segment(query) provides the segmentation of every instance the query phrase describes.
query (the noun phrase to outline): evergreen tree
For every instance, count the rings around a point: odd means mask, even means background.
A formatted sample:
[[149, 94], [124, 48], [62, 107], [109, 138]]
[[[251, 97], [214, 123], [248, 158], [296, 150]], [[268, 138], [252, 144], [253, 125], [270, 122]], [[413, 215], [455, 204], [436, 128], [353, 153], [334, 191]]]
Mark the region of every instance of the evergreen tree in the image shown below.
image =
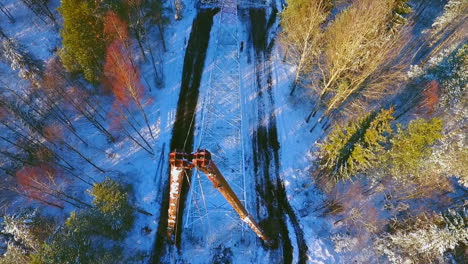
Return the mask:
[[6, 215], [4, 218], [3, 228], [3, 232], [10, 234], [14, 237], [15, 241], [20, 242], [26, 248], [33, 249], [37, 249], [39, 245], [47, 236], [48, 231], [51, 231], [51, 226], [44, 217], [40, 216], [37, 209], [36, 210], [28, 208], [30, 209], [20, 210], [16, 215]]
[[[116, 244], [113, 240], [122, 239], [124, 235], [132, 226], [134, 217], [133, 210], [128, 201], [128, 195], [124, 187], [116, 181], [107, 178], [102, 182], [96, 183], [89, 192], [93, 197], [94, 208], [90, 208], [76, 212], [72, 212], [63, 225], [57, 232], [50, 237], [48, 242], [43, 244], [40, 248], [37, 253], [33, 254], [31, 263], [36, 264], [79, 263], [104, 263], [108, 264], [121, 263], [111, 256], [118, 256], [121, 252], [121, 248], [111, 246]], [[104, 243], [107, 247], [103, 247]]]
[[90, 191], [90, 193], [93, 197], [93, 203], [100, 215], [101, 230], [103, 234], [112, 238], [120, 238], [132, 227], [134, 218], [133, 209], [129, 202], [127, 193], [123, 186], [117, 182], [107, 177], [103, 182], [95, 183], [93, 187]]
[[398, 230], [392, 234], [387, 234], [376, 240], [375, 247], [379, 253], [387, 256], [391, 263], [442, 263], [444, 254], [449, 250], [454, 250], [459, 244], [468, 244], [468, 213], [465, 209], [458, 212], [450, 210], [445, 214], [439, 215], [429, 218], [419, 218], [412, 224], [403, 226], [402, 230]]
[[23, 79], [30, 81], [34, 86], [38, 87], [42, 78], [44, 68], [42, 62], [37, 59], [31, 54], [21, 45], [14, 39], [5, 39], [1, 44], [0, 50], [3, 58], [2, 59], [8, 62], [13, 70], [18, 70], [18, 76]]
[[92, 261], [95, 257], [96, 249], [92, 247], [91, 237], [81, 232], [77, 232], [74, 230], [67, 227], [64, 227], [52, 237], [49, 243], [44, 243], [41, 249], [36, 254], [32, 255], [32, 259], [31, 264], [75, 263], [93, 263]]
[[11, 263], [20, 264], [29, 264], [31, 260], [29, 256], [25, 250], [17, 244], [13, 243], [9, 242], [6, 247], [6, 252], [2, 255], [1, 253], [0, 256], [0, 264], [13, 264]]
[[383, 109], [381, 111], [372, 113], [355, 121], [351, 121], [345, 126], [337, 126], [329, 135], [325, 143], [320, 146], [320, 166], [322, 170], [336, 182], [347, 179], [359, 172], [364, 171], [377, 163], [379, 154], [383, 152], [383, 145], [387, 140], [387, 134], [393, 133], [390, 124], [393, 119], [393, 108], [387, 110]]
[[406, 129], [403, 129], [400, 125], [394, 138], [391, 139], [391, 144], [392, 146], [382, 158], [384, 168], [394, 177], [398, 179], [402, 179], [409, 175], [416, 175], [419, 171], [422, 159], [429, 157], [432, 152], [431, 145], [441, 138], [442, 127], [443, 123], [441, 119], [434, 118], [428, 121], [424, 119], [420, 119], [412, 120]]
[[59, 11], [63, 17], [63, 26], [61, 33], [63, 43], [63, 47], [60, 54], [64, 67], [71, 72], [78, 72], [83, 73], [86, 79], [92, 82], [99, 81], [102, 71], [102, 65], [105, 54], [105, 40], [103, 34], [103, 19], [97, 1], [63, 0]]
[[3, 235], [6, 241], [6, 252], [0, 255], [0, 264], [9, 264], [14, 263], [23, 264], [30, 263], [30, 254], [35, 253], [53, 230], [54, 223], [45, 217], [41, 215], [38, 209], [26, 208], [13, 215], [5, 215], [3, 218], [3, 222], [0, 226], [0, 239]]

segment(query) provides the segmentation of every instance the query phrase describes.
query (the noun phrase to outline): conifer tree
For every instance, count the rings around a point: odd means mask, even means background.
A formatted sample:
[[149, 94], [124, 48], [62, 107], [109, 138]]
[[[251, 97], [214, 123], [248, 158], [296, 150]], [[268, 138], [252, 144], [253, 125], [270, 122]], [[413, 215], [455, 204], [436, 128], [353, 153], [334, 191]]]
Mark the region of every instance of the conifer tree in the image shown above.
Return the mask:
[[35, 253], [53, 230], [54, 222], [42, 215], [38, 209], [28, 208], [24, 208], [12, 215], [6, 214], [3, 218], [3, 222], [0, 222], [0, 240], [2, 237], [6, 238], [6, 251], [2, 255], [0, 251], [0, 264], [7, 264], [16, 263], [21, 264], [31, 263], [30, 255]]
[[105, 40], [103, 34], [103, 22], [97, 1], [63, 0], [59, 11], [63, 17], [63, 27], [61, 31], [61, 35], [63, 43], [63, 47], [60, 54], [64, 67], [69, 71], [83, 73], [86, 79], [92, 82], [99, 81], [102, 71], [102, 65], [105, 53]]
[[458, 211], [450, 210], [446, 213], [437, 215], [433, 217], [420, 217], [415, 220], [413, 224], [405, 226], [402, 230], [398, 230], [392, 234], [387, 234], [376, 240], [375, 247], [377, 251], [387, 257], [391, 263], [442, 263], [444, 253], [455, 248], [459, 245], [468, 243], [468, 212], [465, 210]]
[[403, 179], [403, 177], [410, 175], [416, 175], [419, 171], [422, 159], [428, 157], [432, 152], [431, 145], [441, 138], [442, 127], [443, 123], [441, 119], [434, 118], [428, 121], [424, 119], [420, 119], [412, 120], [406, 129], [404, 129], [399, 125], [396, 135], [390, 141], [392, 146], [385, 155], [382, 156], [383, 165], [393, 177]]
[[93, 203], [101, 216], [102, 226], [101, 231], [106, 235], [112, 238], [118, 238], [120, 237], [131, 228], [134, 219], [133, 210], [128, 200], [128, 195], [123, 186], [116, 181], [109, 178], [106, 178], [103, 182], [95, 183], [93, 187], [90, 191], [90, 193], [93, 197]]
[[118, 256], [121, 250], [118, 248], [103, 247], [102, 245], [114, 244], [111, 240], [123, 239], [125, 233], [132, 227], [133, 221], [133, 210], [129, 203], [126, 189], [118, 182], [107, 177], [104, 181], [95, 184], [89, 192], [93, 198], [93, 205], [96, 207], [83, 209], [72, 213], [66, 220], [64, 225], [54, 233], [50, 237], [46, 242], [42, 244], [39, 250], [31, 256], [33, 264], [79, 263], [115, 263], [115, 259], [110, 256]]
[[325, 142], [321, 145], [320, 156], [321, 157], [320, 164], [321, 170], [335, 182], [348, 179], [357, 173], [364, 171], [377, 163], [379, 154], [383, 152], [383, 145], [387, 140], [387, 135], [393, 132], [389, 123], [394, 119], [392, 115], [394, 111], [391, 107], [389, 110], [382, 109], [381, 111], [372, 113], [355, 121], [350, 121], [347, 125], [336, 127], [329, 135]]
[[30, 81], [33, 86], [39, 86], [39, 83], [42, 78], [43, 70], [43, 66], [42, 62], [37, 59], [31, 54], [21, 45], [14, 39], [5, 39], [1, 44], [0, 51], [2, 51], [3, 57], [2, 59], [6, 60], [11, 66], [12, 70], [18, 70], [18, 76], [23, 79]]

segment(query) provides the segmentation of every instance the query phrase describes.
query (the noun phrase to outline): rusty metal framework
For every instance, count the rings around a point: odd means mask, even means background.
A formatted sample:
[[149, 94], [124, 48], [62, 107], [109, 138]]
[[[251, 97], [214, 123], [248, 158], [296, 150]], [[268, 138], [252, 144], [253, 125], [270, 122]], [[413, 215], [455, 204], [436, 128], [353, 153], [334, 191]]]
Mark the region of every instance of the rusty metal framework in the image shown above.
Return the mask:
[[181, 189], [184, 181], [183, 175], [185, 171], [196, 167], [205, 174], [212, 183], [214, 188], [218, 190], [237, 213], [242, 221], [243, 221], [256, 233], [258, 237], [267, 242], [269, 241], [265, 234], [257, 223], [247, 211], [226, 180], [212, 159], [211, 153], [207, 150], [198, 150], [197, 152], [191, 155], [175, 151], [170, 154], [171, 175], [170, 178], [170, 196], [168, 214], [168, 220], [167, 233], [168, 239], [172, 240], [178, 220], [180, 195]]

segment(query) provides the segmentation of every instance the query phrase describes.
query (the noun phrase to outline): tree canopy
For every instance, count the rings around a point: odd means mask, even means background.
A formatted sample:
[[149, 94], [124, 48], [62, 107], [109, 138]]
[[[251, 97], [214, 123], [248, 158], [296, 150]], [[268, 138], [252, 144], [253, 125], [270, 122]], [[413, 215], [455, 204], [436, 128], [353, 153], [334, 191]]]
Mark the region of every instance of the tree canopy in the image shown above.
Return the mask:
[[60, 32], [62, 39], [63, 47], [60, 54], [64, 67], [71, 72], [83, 73], [86, 79], [92, 82], [98, 82], [102, 73], [102, 65], [105, 54], [105, 41], [103, 33], [103, 21], [97, 2], [98, 1], [62, 0], [59, 10], [63, 17], [63, 27]]

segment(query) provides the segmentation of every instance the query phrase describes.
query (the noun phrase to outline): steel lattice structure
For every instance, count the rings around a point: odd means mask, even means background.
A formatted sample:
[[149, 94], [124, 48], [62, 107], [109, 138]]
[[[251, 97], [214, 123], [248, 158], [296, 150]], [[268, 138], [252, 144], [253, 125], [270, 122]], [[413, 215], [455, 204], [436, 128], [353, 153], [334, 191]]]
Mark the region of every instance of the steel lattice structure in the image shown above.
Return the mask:
[[[238, 25], [237, 0], [225, 0], [219, 2], [220, 12], [215, 18], [216, 32], [215, 53], [213, 61], [210, 65], [209, 80], [209, 87], [201, 97], [199, 107], [201, 114], [198, 141], [197, 145], [210, 150], [220, 169], [236, 194], [244, 205], [248, 202], [245, 188], [244, 155], [242, 136], [242, 111], [240, 83]], [[206, 234], [214, 234], [211, 224], [215, 218], [219, 218], [226, 226], [228, 230], [244, 231], [247, 227], [240, 222], [235, 212], [227, 202], [211, 187], [211, 183], [197, 173], [192, 178], [191, 189], [188, 199], [188, 203], [184, 228], [189, 228], [193, 230], [202, 228]]]

